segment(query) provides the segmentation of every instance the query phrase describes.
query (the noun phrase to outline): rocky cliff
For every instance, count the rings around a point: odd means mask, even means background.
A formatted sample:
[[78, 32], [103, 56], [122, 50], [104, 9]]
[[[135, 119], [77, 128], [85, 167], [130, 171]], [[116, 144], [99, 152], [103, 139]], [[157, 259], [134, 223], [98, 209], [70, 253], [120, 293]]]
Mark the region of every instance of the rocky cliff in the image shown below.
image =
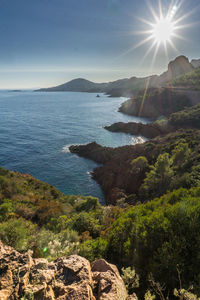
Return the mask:
[[181, 110], [192, 105], [191, 101], [188, 96], [176, 92], [172, 89], [166, 88], [162, 88], [160, 89], [149, 89], [146, 93], [142, 92], [134, 98], [132, 98], [126, 101], [120, 106], [119, 111], [125, 113], [125, 114], [154, 119], [164, 115], [165, 116], [169, 116], [170, 114]]
[[175, 78], [179, 76], [183, 75], [190, 72], [194, 70], [194, 69], [193, 65], [189, 62], [188, 58], [184, 56], [179, 56], [174, 59], [174, 60], [169, 62], [168, 66], [168, 70], [159, 76], [158, 81], [158, 85], [162, 85], [161, 86], [166, 83], [170, 82]]
[[128, 295], [123, 281], [119, 274], [117, 267], [108, 263], [103, 259], [99, 259], [91, 264], [84, 258], [77, 255], [72, 255], [68, 257], [60, 258], [52, 262], [49, 262], [45, 259], [33, 258], [31, 251], [21, 254], [13, 249], [14, 248], [4, 245], [0, 240], [0, 300], [7, 300], [23, 299], [46, 300], [97, 300], [120, 300], [137, 299], [136, 297]]

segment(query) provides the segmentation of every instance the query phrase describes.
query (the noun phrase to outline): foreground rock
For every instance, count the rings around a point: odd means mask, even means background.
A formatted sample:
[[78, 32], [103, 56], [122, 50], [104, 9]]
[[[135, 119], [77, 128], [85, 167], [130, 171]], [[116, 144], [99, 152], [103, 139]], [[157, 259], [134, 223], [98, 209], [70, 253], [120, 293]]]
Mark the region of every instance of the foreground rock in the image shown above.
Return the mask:
[[102, 300], [124, 300], [128, 299], [128, 295], [126, 289], [117, 269], [116, 266], [112, 265], [101, 259], [94, 262], [91, 267], [89, 261], [84, 258], [77, 255], [72, 255], [65, 258], [60, 258], [50, 263], [45, 259], [33, 259], [31, 250], [24, 254], [21, 254], [10, 247], [4, 245], [0, 240], [0, 299], [3, 300], [28, 299], [41, 300], [93, 300], [97, 299]]

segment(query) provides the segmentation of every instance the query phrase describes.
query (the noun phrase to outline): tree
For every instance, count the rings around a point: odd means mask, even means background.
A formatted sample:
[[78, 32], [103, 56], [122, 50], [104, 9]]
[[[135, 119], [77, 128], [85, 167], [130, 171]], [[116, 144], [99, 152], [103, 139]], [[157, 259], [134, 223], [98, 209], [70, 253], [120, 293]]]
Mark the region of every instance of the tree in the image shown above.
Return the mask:
[[144, 182], [140, 188], [139, 192], [141, 196], [147, 198], [147, 197], [151, 199], [155, 197], [161, 196], [169, 187], [171, 180], [173, 176], [172, 161], [169, 157], [169, 153], [165, 153], [159, 155], [155, 164], [155, 165], [150, 167], [151, 169], [150, 171], [146, 173], [146, 177], [144, 180]]
[[183, 142], [182, 142], [178, 144], [172, 152], [172, 157], [173, 163], [179, 171], [180, 170], [184, 170], [185, 163], [186, 163], [190, 155], [191, 151], [187, 143]]

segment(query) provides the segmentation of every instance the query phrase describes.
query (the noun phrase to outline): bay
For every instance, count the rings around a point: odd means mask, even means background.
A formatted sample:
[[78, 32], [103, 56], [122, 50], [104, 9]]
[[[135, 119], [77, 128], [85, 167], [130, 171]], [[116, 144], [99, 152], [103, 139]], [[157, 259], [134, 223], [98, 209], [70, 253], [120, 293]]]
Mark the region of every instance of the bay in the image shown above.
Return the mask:
[[20, 92], [0, 91], [0, 165], [8, 169], [30, 174], [37, 178], [54, 186], [66, 194], [72, 194], [91, 195], [99, 198], [102, 203], [104, 197], [101, 188], [91, 177], [90, 172], [98, 165], [93, 162], [70, 153], [68, 147], [73, 144], [85, 144], [94, 141], [105, 146], [116, 147], [124, 145], [136, 143], [142, 139], [121, 133], [113, 133], [105, 130], [103, 126], [119, 121], [126, 122], [133, 121], [147, 123], [147, 120], [130, 116], [117, 112], [118, 107], [126, 98], [109, 98], [101, 93], [99, 99], [96, 94], [84, 93], [58, 92], [31, 92], [33, 91]]

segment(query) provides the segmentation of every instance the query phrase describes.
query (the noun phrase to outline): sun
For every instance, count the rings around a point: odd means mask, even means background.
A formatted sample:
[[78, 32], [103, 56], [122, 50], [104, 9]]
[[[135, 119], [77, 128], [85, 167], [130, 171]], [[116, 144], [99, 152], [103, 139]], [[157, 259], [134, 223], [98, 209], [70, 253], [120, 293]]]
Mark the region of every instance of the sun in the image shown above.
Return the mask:
[[175, 32], [175, 26], [173, 22], [167, 17], [166, 18], [162, 17], [156, 23], [152, 25], [153, 29], [152, 30], [152, 36], [157, 44], [170, 42], [172, 37]]
[[178, 55], [179, 51], [176, 46], [176, 39], [181, 39], [187, 41], [187, 39], [181, 35], [181, 30], [194, 24], [187, 24], [183, 21], [186, 19], [194, 12], [194, 9], [184, 14], [181, 13], [183, 12], [182, 7], [183, 0], [170, 0], [168, 6], [159, 0], [155, 1], [151, 0], [147, 0], [147, 4], [151, 14], [149, 14], [149, 19], [145, 19], [141, 17], [137, 17], [137, 19], [146, 25], [146, 30], [138, 31], [133, 32], [134, 35], [143, 35], [147, 36], [129, 49], [124, 53], [122, 55], [126, 54], [145, 44], [150, 44], [146, 51], [141, 60], [142, 63], [145, 59], [150, 53], [154, 52], [152, 56], [151, 65], [152, 66], [156, 59], [158, 52], [161, 47], [164, 47], [165, 54], [168, 61], [169, 56], [168, 53], [168, 48], [172, 48]]
[[[165, 55], [168, 62], [169, 60], [169, 54], [168, 50], [171, 48], [177, 55], [181, 52], [177, 48], [177, 38], [188, 42], [187, 38], [181, 34], [183, 29], [188, 27], [195, 26], [196, 23], [184, 23], [196, 10], [195, 6], [191, 11], [188, 11], [183, 14], [183, 9], [182, 7], [184, 0], [170, 0], [166, 1], [162, 0], [146, 0], [146, 3], [150, 11], [150, 14], [148, 14], [148, 19], [141, 17], [136, 16], [136, 19], [142, 23], [143, 22], [142, 31], [135, 30], [130, 32], [131, 35], [145, 36], [141, 39], [130, 48], [123, 52], [120, 56], [123, 56], [133, 51], [139, 47], [143, 47], [145, 45], [146, 51], [140, 60], [140, 64], [150, 55], [152, 56], [151, 60], [150, 69], [152, 68], [156, 59], [159, 50], [164, 51], [159, 48], [164, 48]], [[143, 28], [145, 23], [146, 28], [147, 29]]]

